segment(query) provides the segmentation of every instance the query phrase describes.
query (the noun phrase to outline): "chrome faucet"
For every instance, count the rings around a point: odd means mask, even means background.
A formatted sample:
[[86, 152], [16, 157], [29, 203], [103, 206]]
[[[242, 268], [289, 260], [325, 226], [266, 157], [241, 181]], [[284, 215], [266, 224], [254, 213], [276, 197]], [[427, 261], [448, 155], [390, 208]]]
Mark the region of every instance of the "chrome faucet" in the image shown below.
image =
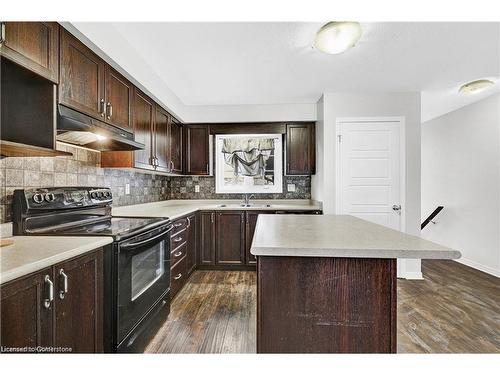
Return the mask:
[[243, 197], [243, 204], [245, 205], [249, 205], [250, 199], [254, 197], [254, 194], [244, 194]]

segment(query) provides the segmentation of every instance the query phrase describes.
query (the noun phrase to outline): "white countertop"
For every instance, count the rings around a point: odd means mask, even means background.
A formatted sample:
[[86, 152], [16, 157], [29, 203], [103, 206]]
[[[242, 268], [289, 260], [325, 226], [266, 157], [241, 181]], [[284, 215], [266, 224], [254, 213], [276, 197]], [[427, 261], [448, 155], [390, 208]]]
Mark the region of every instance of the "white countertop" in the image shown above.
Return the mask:
[[419, 237], [407, 234], [348, 215], [259, 215], [251, 249], [251, 253], [257, 256], [289, 256], [312, 257], [345, 257], [368, 258], [399, 258], [422, 259], [456, 259], [461, 257], [460, 252], [423, 239]]
[[[137, 216], [164, 217], [168, 217], [172, 220], [190, 214], [199, 210], [252, 210], [265, 211], [288, 210], [322, 210], [320, 202], [308, 200], [286, 200], [282, 199], [276, 200], [253, 200], [252, 198], [251, 203], [259, 205], [271, 204], [271, 207], [240, 207], [241, 200], [170, 200], [134, 205], [117, 207], [113, 207], [112, 211], [112, 215], [117, 216]], [[221, 207], [221, 205], [226, 205], [226, 207]]]
[[0, 247], [0, 283], [4, 283], [11, 280], [21, 277], [85, 253], [111, 243], [113, 241], [111, 237], [69, 237], [35, 236], [15, 236], [10, 238], [14, 240], [14, 244], [9, 246]]

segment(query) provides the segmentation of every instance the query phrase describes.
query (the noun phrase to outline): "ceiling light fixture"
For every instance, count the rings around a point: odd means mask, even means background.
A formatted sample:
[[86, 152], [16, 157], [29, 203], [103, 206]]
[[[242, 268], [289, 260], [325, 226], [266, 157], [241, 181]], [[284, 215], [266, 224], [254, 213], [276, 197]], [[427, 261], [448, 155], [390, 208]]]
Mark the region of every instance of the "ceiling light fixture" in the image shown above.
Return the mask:
[[327, 54], [339, 54], [354, 46], [359, 40], [362, 34], [362, 30], [360, 24], [357, 22], [341, 22], [333, 21], [322, 26], [317, 32], [314, 44], [315, 48]]
[[465, 84], [460, 87], [459, 92], [462, 93], [471, 94], [475, 94], [483, 91], [494, 85], [494, 82], [490, 80], [484, 79], [479, 79], [481, 80], [476, 80]]

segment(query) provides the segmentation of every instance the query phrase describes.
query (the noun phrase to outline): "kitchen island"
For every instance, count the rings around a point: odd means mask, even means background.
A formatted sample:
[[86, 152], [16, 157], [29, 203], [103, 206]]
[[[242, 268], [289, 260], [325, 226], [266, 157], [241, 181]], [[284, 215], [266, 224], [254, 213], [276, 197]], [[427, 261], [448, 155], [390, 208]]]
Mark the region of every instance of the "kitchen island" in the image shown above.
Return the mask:
[[460, 252], [444, 247], [421, 238], [403, 233], [347, 215], [259, 215], [250, 253], [257, 256], [257, 353], [396, 353], [396, 258], [422, 259], [455, 259], [460, 257]]

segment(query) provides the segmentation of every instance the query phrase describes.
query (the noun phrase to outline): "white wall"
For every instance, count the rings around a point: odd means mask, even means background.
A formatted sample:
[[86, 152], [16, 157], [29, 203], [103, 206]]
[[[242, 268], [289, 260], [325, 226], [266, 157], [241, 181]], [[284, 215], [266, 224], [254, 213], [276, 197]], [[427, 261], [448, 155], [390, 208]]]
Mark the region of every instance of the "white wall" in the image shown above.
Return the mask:
[[[318, 117], [322, 125], [318, 126], [318, 149], [322, 151], [318, 155], [318, 165], [322, 165], [322, 174], [314, 179], [312, 193], [314, 199], [320, 198], [323, 202], [323, 209], [326, 214], [336, 214], [336, 182], [335, 157], [337, 144], [336, 139], [336, 119], [340, 117], [379, 117], [400, 116], [405, 117], [406, 129], [406, 217], [405, 222], [406, 232], [415, 235], [420, 235], [420, 132], [420, 93], [416, 92], [398, 93], [373, 93], [369, 94], [347, 93], [336, 93], [332, 92], [323, 94], [322, 100], [318, 104]], [[421, 278], [420, 260], [409, 260], [401, 263], [400, 275], [409, 278]], [[323, 184], [321, 188], [315, 187], [315, 183]]]
[[438, 204], [446, 207], [436, 219], [437, 225], [430, 224], [422, 232], [422, 236], [438, 243], [460, 250], [463, 256], [459, 261], [481, 270], [500, 277], [500, 95], [497, 94], [422, 124], [422, 217], [427, 216]]

